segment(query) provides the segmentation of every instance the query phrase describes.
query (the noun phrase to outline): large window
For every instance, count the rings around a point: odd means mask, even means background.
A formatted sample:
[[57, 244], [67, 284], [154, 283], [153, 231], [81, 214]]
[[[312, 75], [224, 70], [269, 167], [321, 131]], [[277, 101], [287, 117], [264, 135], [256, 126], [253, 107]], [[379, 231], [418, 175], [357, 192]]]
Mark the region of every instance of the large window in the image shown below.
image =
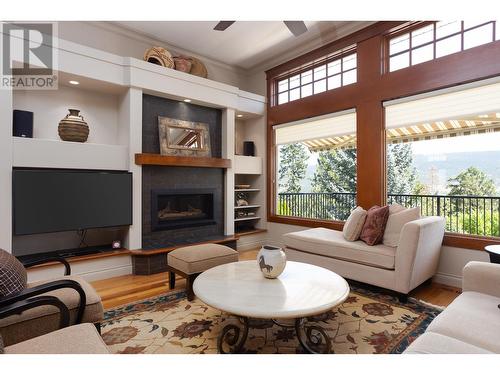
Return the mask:
[[328, 116], [291, 124], [287, 124], [275, 127], [277, 171], [276, 182], [276, 215], [313, 219], [334, 220], [345, 221], [356, 204], [356, 115], [352, 110]]
[[276, 82], [276, 93], [278, 105], [286, 103], [354, 83], [357, 81], [357, 66], [356, 53], [349, 49], [348, 52], [334, 54], [338, 57], [325, 58], [326, 61], [312, 64], [312, 66], [293, 73], [288, 74], [285, 78], [279, 78]]
[[429, 97], [387, 106], [386, 110], [387, 162], [387, 177], [388, 203], [396, 202], [408, 206], [420, 206], [423, 215], [438, 215], [446, 218], [446, 231], [456, 233], [485, 236], [500, 236], [500, 84], [497, 83]]
[[433, 22], [422, 27], [418, 27], [410, 31], [405, 31], [397, 35], [393, 36], [389, 39], [389, 71], [394, 71], [468, 49], [474, 47], [495, 41], [500, 39], [500, 31], [498, 26], [495, 21], [480, 22], [454, 21]]

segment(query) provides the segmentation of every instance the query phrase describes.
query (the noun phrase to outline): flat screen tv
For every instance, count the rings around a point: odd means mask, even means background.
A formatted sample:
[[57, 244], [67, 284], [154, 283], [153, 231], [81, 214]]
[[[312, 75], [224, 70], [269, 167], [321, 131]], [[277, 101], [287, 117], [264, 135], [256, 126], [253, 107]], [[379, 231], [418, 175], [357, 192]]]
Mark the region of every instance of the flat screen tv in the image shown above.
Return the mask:
[[13, 169], [13, 235], [22, 235], [112, 227], [132, 225], [132, 174], [127, 172], [74, 170], [36, 169]]

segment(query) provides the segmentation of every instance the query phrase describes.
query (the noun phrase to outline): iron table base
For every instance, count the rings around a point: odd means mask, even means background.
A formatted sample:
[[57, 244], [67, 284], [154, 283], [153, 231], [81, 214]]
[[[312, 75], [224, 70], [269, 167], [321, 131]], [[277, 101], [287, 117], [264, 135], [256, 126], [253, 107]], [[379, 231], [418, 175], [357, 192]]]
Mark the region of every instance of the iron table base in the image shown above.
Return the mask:
[[[325, 330], [320, 326], [312, 323], [305, 325], [308, 322], [306, 318], [297, 318], [293, 325], [285, 324], [274, 319], [270, 319], [274, 324], [287, 329], [295, 330], [296, 335], [299, 342], [306, 353], [315, 354], [324, 354], [333, 353], [331, 347], [331, 341]], [[262, 319], [252, 319], [245, 317], [238, 317], [241, 325], [230, 323], [224, 326], [218, 337], [217, 342], [218, 352], [222, 354], [229, 354], [240, 353], [248, 337], [249, 328], [255, 328], [262, 325], [257, 323], [262, 321]]]

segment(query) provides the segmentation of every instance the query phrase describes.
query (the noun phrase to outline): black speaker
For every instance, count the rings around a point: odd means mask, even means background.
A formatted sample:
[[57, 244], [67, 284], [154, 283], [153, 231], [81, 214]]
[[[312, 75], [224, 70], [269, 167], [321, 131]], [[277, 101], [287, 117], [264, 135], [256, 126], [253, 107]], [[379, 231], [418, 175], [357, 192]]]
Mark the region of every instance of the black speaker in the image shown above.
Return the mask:
[[13, 136], [29, 138], [33, 138], [33, 112], [26, 111], [20, 110], [13, 110]]
[[255, 147], [254, 142], [250, 141], [245, 141], [243, 144], [243, 152], [244, 156], [255, 156]]

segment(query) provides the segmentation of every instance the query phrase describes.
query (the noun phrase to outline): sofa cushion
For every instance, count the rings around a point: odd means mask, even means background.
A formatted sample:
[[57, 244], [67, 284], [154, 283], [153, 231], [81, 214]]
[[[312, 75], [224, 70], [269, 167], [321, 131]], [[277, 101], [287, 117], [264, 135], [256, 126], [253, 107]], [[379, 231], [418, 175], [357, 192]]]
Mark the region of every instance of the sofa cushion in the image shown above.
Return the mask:
[[426, 332], [415, 340], [404, 352], [404, 354], [493, 354], [492, 352], [459, 340], [433, 332]]
[[0, 249], [0, 297], [3, 297], [18, 293], [25, 289], [27, 285], [27, 273], [21, 262], [14, 256], [4, 250]]
[[438, 315], [428, 327], [427, 332], [433, 332], [452, 337], [456, 339], [495, 353], [500, 353], [500, 310], [498, 306], [500, 303], [500, 298], [475, 292], [464, 292], [451, 303], [442, 313]]
[[302, 231], [285, 234], [283, 237], [285, 245], [290, 248], [303, 251], [309, 253], [352, 262], [368, 265], [375, 267], [387, 269], [394, 269], [396, 248], [383, 245], [370, 246], [361, 241], [349, 242], [343, 236], [342, 232], [334, 230], [319, 227]]
[[389, 214], [389, 206], [385, 206], [381, 207], [377, 206], [373, 206], [367, 211], [367, 215], [360, 237], [360, 239], [370, 246], [376, 245], [382, 242], [384, 232], [387, 221]]
[[[58, 309], [52, 306], [43, 306], [28, 310], [19, 315], [12, 315], [0, 320], [0, 332], [3, 336], [5, 345], [9, 346], [50, 332], [59, 329], [59, 316]], [[80, 277], [76, 276], [65, 276], [55, 279], [42, 281], [28, 284], [28, 287], [32, 287], [50, 282], [55, 280], [68, 279], [77, 281], [82, 287], [86, 295], [86, 306], [82, 321], [84, 322], [95, 323], [103, 320], [103, 308], [100, 297], [89, 283]], [[80, 300], [79, 295], [74, 289], [59, 289], [45, 294], [54, 296], [60, 299], [69, 308], [72, 325], [76, 319], [77, 309]]]
[[4, 345], [2, 336], [0, 334], [0, 354], [3, 354], [4, 352]]
[[366, 218], [367, 213], [368, 212], [359, 206], [353, 210], [348, 218], [345, 223], [343, 229], [343, 234], [344, 238], [348, 241], [354, 241], [358, 240]]
[[189, 275], [190, 274], [200, 273], [218, 265], [238, 261], [238, 252], [226, 246], [217, 244], [201, 244], [199, 245], [190, 246], [179, 248], [168, 253], [167, 260], [169, 266], [182, 272]]
[[106, 345], [94, 326], [88, 323], [72, 326], [10, 346], [5, 349], [5, 354], [110, 354]]
[[389, 215], [385, 229], [383, 237], [383, 244], [389, 246], [397, 247], [399, 245], [400, 235], [404, 225], [411, 221], [418, 220], [420, 217], [420, 209], [421, 208], [417, 207], [412, 208], [404, 209]]

